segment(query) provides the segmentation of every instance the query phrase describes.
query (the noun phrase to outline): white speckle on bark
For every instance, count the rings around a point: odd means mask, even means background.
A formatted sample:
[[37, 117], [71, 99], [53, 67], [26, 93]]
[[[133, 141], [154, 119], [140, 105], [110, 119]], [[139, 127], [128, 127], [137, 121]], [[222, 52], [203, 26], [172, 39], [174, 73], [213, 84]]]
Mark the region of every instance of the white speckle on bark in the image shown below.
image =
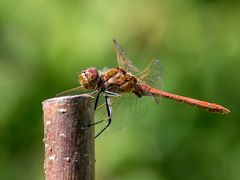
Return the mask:
[[65, 138], [66, 138], [66, 134], [62, 133], [60, 133], [59, 136]]
[[46, 121], [46, 125], [50, 125], [51, 123], [51, 121]]
[[64, 161], [70, 162], [70, 157], [67, 157], [62, 159], [66, 160]]
[[58, 109], [58, 112], [61, 113], [66, 113], [68, 111], [66, 109], [62, 108]]
[[49, 160], [55, 160], [56, 159], [56, 155], [53, 155], [49, 157]]

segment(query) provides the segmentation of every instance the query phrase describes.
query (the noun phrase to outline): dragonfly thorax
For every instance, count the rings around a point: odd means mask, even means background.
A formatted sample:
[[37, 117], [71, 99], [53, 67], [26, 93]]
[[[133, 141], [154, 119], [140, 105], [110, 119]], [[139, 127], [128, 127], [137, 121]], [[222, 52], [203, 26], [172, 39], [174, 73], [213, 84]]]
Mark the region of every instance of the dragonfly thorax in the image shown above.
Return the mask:
[[102, 75], [101, 80], [102, 80], [104, 89], [115, 93], [119, 93], [119, 94], [128, 92], [129, 93], [133, 93], [136, 89], [137, 83], [137, 79], [129, 73], [128, 73], [124, 70], [120, 68], [112, 68], [108, 70]]

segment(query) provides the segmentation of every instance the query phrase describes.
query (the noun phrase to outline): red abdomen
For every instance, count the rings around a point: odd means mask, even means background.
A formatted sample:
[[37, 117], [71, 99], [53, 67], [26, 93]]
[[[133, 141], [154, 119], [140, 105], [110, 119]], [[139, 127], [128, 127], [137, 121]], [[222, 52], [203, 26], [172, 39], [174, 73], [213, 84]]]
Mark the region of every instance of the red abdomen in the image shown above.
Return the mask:
[[225, 114], [229, 113], [231, 111], [226, 108], [222, 106], [217, 104], [199, 100], [187, 97], [174, 94], [162, 91], [154, 88], [146, 84], [139, 84], [139, 88], [141, 92], [141, 95], [146, 96], [159, 96], [181, 102], [194, 106], [195, 106], [208, 111], [211, 112], [215, 112]]

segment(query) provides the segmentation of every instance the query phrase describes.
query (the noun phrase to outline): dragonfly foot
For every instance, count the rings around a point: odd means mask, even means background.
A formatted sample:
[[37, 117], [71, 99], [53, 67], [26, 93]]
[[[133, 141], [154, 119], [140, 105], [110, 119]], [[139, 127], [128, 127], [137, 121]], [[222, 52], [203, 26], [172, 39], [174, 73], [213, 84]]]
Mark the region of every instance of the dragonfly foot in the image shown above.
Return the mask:
[[81, 130], [83, 130], [95, 125], [97, 124], [95, 123], [93, 124], [89, 124], [84, 127], [80, 127]]

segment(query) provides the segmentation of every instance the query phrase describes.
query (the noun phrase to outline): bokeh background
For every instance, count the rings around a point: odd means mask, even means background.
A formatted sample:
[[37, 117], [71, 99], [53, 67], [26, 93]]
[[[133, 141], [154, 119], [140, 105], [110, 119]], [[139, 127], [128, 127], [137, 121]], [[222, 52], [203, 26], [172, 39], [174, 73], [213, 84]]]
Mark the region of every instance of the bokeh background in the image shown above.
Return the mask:
[[117, 66], [116, 57], [111, 38], [116, 38], [124, 48], [127, 54], [140, 69], [144, 69], [153, 57], [159, 57], [163, 66], [164, 90], [221, 104], [232, 110], [231, 114], [227, 115], [212, 114], [183, 104], [163, 99], [159, 106], [153, 102], [147, 102], [150, 109], [141, 120], [129, 128], [96, 140], [96, 180], [146, 180], [193, 180], [240, 180], [240, 123], [239, 100], [240, 85], [239, 80], [240, 56], [240, 1], [208, 0], [172, 0], [168, 1], [158, 0], [109, 1], [105, 0], [97, 1], [80, 1], [74, 0], [66, 1], [0, 0], [0, 6], [0, 123], [0, 179], [7, 180], [22, 180], [44, 179], [43, 166], [43, 130], [41, 102], [46, 99], [52, 97], [58, 92], [78, 86], [78, 73], [84, 68], [91, 66], [99, 68]]

